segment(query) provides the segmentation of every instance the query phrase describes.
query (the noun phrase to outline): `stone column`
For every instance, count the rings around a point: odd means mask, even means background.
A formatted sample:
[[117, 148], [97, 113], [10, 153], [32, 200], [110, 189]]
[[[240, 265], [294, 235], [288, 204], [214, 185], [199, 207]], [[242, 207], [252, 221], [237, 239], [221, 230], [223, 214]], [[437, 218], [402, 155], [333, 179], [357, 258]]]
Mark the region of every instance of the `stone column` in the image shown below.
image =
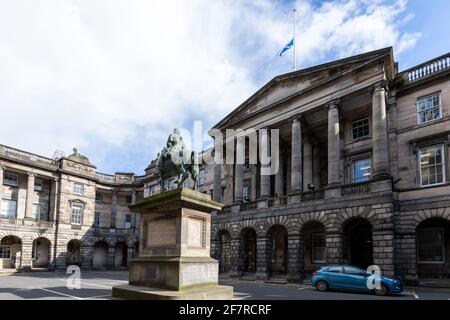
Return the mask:
[[318, 142], [316, 141], [313, 145], [313, 181], [315, 189], [316, 190], [320, 189], [321, 187], [321, 178], [320, 157], [320, 146]]
[[341, 233], [339, 232], [327, 232], [325, 236], [326, 240], [326, 260], [327, 264], [342, 264], [343, 262], [343, 238]]
[[[0, 167], [0, 188], [4, 185], [3, 184], [3, 178], [4, 168], [1, 164]], [[1, 192], [1, 188], [0, 190], [0, 194]], [[1, 198], [1, 194], [0, 195]]]
[[297, 192], [302, 191], [302, 137], [301, 118], [297, 117], [292, 119], [292, 123], [291, 156], [291, 192]]
[[117, 189], [114, 189], [112, 192], [112, 199], [111, 212], [110, 229], [114, 229], [116, 228], [117, 212]]
[[303, 190], [305, 191], [309, 191], [308, 185], [313, 183], [313, 152], [312, 148], [311, 139], [307, 136], [306, 135], [304, 139], [303, 154], [304, 159], [303, 168]]
[[233, 202], [242, 202], [243, 182], [243, 165], [242, 163], [238, 163], [239, 156], [237, 155], [244, 155], [245, 149], [245, 140], [242, 138], [237, 138], [236, 141], [236, 151], [235, 172], [235, 201]]
[[51, 181], [51, 185], [50, 204], [48, 220], [51, 221], [56, 221], [57, 219], [57, 202], [58, 194], [57, 196], [58, 188], [58, 180], [57, 178], [53, 178], [49, 181]]
[[218, 139], [214, 139], [214, 158], [215, 162], [214, 169], [214, 173], [213, 196], [213, 200], [217, 202], [221, 202], [222, 201], [221, 196], [222, 198], [221, 181], [222, 173], [223, 151], [223, 141], [218, 141]]
[[381, 83], [376, 85], [373, 92], [372, 101], [372, 131], [373, 149], [372, 178], [380, 178], [389, 176], [389, 156], [387, 130], [386, 105], [385, 89]]
[[300, 276], [300, 255], [301, 245], [300, 236], [298, 233], [288, 234], [288, 247], [287, 268], [287, 272], [288, 282], [295, 283], [299, 283], [301, 279]]
[[[133, 229], [136, 228], [137, 223], [136, 218], [137, 220], [137, 215], [136, 213], [132, 213], [130, 212], [133, 216], [132, 227]], [[132, 192], [132, 204], [136, 204], [137, 202], [137, 192], [138, 191], [134, 190]]]
[[108, 246], [107, 265], [108, 269], [112, 270], [115, 269], [115, 247], [108, 245]]
[[22, 239], [22, 249], [20, 253], [20, 257], [21, 261], [18, 261], [18, 257], [16, 255], [16, 267], [18, 267], [20, 263], [20, 269], [26, 271], [30, 271], [32, 267], [32, 245], [33, 241], [29, 238], [24, 238], [26, 239]]
[[94, 249], [93, 244], [89, 244], [82, 242], [80, 249], [81, 259], [81, 269], [85, 270], [89, 270], [93, 268], [93, 259]]
[[134, 259], [134, 247], [132, 246], [128, 246], [127, 249], [127, 264], [129, 267], [130, 261]]
[[34, 199], [34, 191], [35, 177], [34, 173], [30, 172], [28, 174], [27, 190], [26, 197], [26, 203], [25, 218], [30, 219], [32, 219], [32, 214]]
[[279, 169], [275, 176], [275, 194], [280, 197], [284, 195], [284, 184], [283, 177], [284, 173], [283, 168], [284, 157], [283, 153], [282, 148], [280, 148], [278, 158], [277, 156], [278, 165]]
[[[261, 187], [260, 196], [262, 198], [266, 198], [270, 197], [270, 175], [261, 173], [260, 178], [261, 179], [260, 184], [261, 182], [260, 189]], [[269, 129], [265, 128], [266, 129], [259, 130], [260, 135], [260, 144], [261, 142], [260, 149], [262, 144], [266, 146], [267, 153], [267, 157], [270, 153], [270, 138], [268, 132]], [[266, 165], [260, 165], [265, 168], [270, 168], [270, 164]]]
[[239, 253], [240, 255], [240, 239], [238, 238], [232, 238], [230, 242], [231, 251], [230, 260], [230, 271], [229, 276], [235, 278], [240, 277], [240, 265], [239, 267], [240, 258]]
[[267, 262], [268, 253], [269, 241], [267, 236], [259, 236], [257, 237], [257, 241], [256, 272], [256, 279], [259, 280], [266, 280], [268, 277], [268, 267], [267, 269], [268, 261]]
[[329, 104], [328, 109], [328, 180], [327, 188], [325, 190], [325, 198], [332, 198], [341, 196], [340, 188], [341, 182], [341, 166], [340, 162], [341, 156], [340, 125], [339, 120], [339, 110], [337, 101], [334, 101]]

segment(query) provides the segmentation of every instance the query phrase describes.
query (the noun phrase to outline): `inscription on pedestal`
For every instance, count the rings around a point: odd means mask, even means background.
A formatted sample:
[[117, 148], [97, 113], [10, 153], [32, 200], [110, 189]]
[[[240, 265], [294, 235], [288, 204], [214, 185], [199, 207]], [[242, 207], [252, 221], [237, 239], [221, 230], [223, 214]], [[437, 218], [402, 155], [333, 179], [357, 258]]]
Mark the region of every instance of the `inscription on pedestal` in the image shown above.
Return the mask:
[[188, 237], [188, 241], [187, 245], [192, 248], [203, 248], [205, 245], [205, 223], [204, 219], [195, 217], [189, 217], [188, 220], [188, 233], [187, 231]]
[[147, 242], [148, 246], [172, 245], [176, 244], [176, 218], [172, 218], [168, 219], [155, 220], [147, 223]]

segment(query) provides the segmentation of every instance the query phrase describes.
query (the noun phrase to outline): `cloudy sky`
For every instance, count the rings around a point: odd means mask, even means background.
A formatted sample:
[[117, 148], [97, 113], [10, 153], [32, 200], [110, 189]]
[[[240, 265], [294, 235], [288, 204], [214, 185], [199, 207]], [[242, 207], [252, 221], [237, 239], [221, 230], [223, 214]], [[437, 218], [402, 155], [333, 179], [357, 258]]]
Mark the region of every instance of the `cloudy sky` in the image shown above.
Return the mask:
[[192, 128], [194, 120], [202, 120], [205, 132], [275, 75], [291, 71], [292, 65], [291, 51], [281, 58], [275, 55], [292, 37], [293, 29], [292, 7], [297, 7], [297, 55], [300, 68], [388, 46], [394, 46], [396, 59], [404, 69], [450, 51], [448, 36], [450, 29], [450, 15], [447, 0], [402, 0], [278, 1], [186, 0], [182, 1], [52, 0], [0, 0], [0, 108], [2, 123], [0, 127], [0, 143], [51, 157], [55, 150], [63, 150], [67, 156], [75, 146], [95, 164], [100, 172], [131, 171], [140, 174], [164, 143], [169, 132], [175, 127]]

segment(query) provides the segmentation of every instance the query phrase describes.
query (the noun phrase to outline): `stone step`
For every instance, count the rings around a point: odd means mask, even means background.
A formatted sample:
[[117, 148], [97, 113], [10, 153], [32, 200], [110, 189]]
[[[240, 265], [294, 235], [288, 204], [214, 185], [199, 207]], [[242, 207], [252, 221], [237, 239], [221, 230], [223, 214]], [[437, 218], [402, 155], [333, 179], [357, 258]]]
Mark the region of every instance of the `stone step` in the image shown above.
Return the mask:
[[286, 278], [282, 277], [272, 277], [265, 280], [266, 283], [281, 284], [286, 284], [288, 283]]
[[420, 280], [419, 282], [419, 286], [422, 287], [442, 288], [450, 288], [450, 279], [428, 279], [424, 280]]

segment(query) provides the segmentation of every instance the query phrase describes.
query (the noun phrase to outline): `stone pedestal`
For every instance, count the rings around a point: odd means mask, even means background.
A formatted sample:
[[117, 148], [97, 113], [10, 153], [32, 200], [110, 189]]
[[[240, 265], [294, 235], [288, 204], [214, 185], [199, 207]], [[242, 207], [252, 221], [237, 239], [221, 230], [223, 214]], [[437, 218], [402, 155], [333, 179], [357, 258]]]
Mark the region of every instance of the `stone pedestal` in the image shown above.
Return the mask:
[[211, 200], [210, 196], [190, 189], [176, 189], [146, 198], [141, 202], [130, 206], [131, 211], [140, 214], [139, 256], [130, 262], [129, 271], [129, 285], [124, 285], [113, 287], [113, 297], [129, 299], [231, 299], [233, 295], [233, 287], [218, 285], [218, 261], [210, 257], [210, 235], [211, 221], [210, 212], [214, 210], [220, 210], [222, 205]]

